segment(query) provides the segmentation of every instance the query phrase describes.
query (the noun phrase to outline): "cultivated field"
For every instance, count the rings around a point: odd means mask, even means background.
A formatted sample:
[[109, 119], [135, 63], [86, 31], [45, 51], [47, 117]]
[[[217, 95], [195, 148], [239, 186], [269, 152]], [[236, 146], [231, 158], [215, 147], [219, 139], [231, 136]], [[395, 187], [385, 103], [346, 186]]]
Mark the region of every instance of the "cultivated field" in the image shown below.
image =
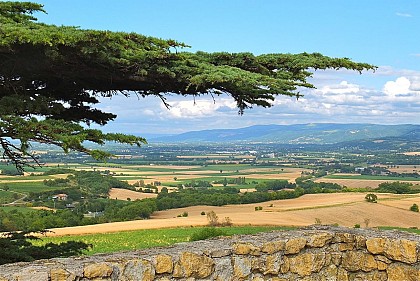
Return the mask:
[[[335, 183], [351, 188], [370, 188], [374, 189], [378, 187], [380, 183], [387, 182], [392, 182], [395, 180], [372, 180], [352, 179], [337, 179], [323, 178], [319, 178], [321, 179], [316, 179], [315, 182], [324, 182]], [[400, 181], [402, 182], [406, 182], [414, 184], [419, 184], [419, 182], [417, 181]]]
[[139, 200], [147, 198], [156, 198], [158, 194], [148, 193], [142, 193], [120, 188], [112, 188], [109, 194], [109, 198], [114, 199], [123, 200], [127, 200], [128, 198], [131, 200]]
[[[410, 195], [378, 194], [379, 202], [375, 204], [365, 202], [363, 193], [338, 193], [334, 194], [308, 194], [296, 199], [278, 200], [255, 204], [231, 205], [219, 207], [209, 206], [197, 206], [156, 212], [151, 219], [126, 222], [121, 222], [87, 226], [53, 229], [53, 235], [76, 235], [92, 233], [100, 233], [124, 231], [142, 229], [151, 229], [177, 227], [202, 226], [207, 224], [207, 219], [201, 212], [215, 211], [221, 221], [228, 216], [235, 225], [265, 225], [288, 226], [301, 226], [310, 225], [316, 222], [326, 224], [336, 224], [351, 227], [358, 223], [363, 227], [387, 226], [404, 227], [420, 227], [420, 214], [408, 210], [408, 205], [415, 201], [420, 206], [420, 194]], [[188, 212], [188, 217], [176, 217], [183, 212]], [[255, 211], [255, 207], [263, 207], [262, 211]]]
[[[417, 179], [412, 177], [405, 178], [382, 176], [373, 176], [354, 174], [340, 173], [336, 173], [338, 174], [331, 175], [324, 177], [316, 179], [315, 182], [324, 182], [335, 183], [351, 188], [371, 188], [373, 189], [378, 187], [380, 183], [387, 182], [392, 182], [396, 181], [412, 183], [413, 185], [420, 184], [420, 178]], [[394, 169], [400, 173], [408, 172], [408, 165], [406, 166], [402, 166]], [[410, 165], [409, 167], [414, 167]]]

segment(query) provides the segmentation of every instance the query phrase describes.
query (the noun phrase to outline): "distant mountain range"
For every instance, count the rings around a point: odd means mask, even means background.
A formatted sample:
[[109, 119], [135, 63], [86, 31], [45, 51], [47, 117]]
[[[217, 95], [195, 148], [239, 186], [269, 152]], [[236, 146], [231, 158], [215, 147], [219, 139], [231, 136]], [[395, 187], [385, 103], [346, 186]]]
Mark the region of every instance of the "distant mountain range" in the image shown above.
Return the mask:
[[361, 140], [379, 140], [382, 138], [396, 138], [416, 141], [420, 141], [420, 125], [405, 124], [401, 125], [353, 124], [316, 123], [312, 124], [282, 125], [259, 125], [236, 129], [219, 129], [196, 131], [188, 132], [176, 135], [166, 136], [148, 139], [149, 142], [180, 143], [213, 142], [219, 143], [234, 142], [269, 142], [285, 144], [332, 144], [344, 142], [351, 142]]

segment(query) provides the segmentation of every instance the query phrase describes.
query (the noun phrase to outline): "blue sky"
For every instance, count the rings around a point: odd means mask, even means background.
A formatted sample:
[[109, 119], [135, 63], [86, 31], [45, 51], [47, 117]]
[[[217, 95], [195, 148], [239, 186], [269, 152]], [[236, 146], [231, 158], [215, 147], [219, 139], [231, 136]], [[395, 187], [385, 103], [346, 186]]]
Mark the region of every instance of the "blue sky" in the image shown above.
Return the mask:
[[145, 134], [178, 133], [186, 131], [214, 128], [236, 128], [259, 124], [289, 124], [319, 122], [394, 124], [410, 123], [420, 124], [420, 35], [420, 0], [354, 0], [350, 1], [328, 0], [229, 0], [147, 0], [122, 0], [118, 1], [104, 0], [39, 0], [49, 15], [37, 15], [40, 21], [60, 25], [72, 25], [87, 29], [99, 29], [132, 32], [168, 39], [175, 39], [192, 46], [190, 51], [204, 51], [251, 52], [255, 54], [317, 52], [334, 57], [349, 57], [355, 61], [371, 63], [380, 67], [376, 72], [367, 72], [362, 75], [347, 71], [323, 71], [315, 73], [312, 81], [318, 89], [301, 91], [306, 96], [298, 101], [288, 97], [278, 97], [271, 109], [255, 108], [239, 117], [232, 101], [227, 97], [218, 98], [214, 104], [210, 96], [197, 99], [195, 106], [191, 99], [173, 96], [168, 100], [172, 107], [169, 111], [155, 98], [144, 99], [116, 97], [111, 100], [103, 100], [98, 107], [116, 113], [119, 118], [102, 128], [106, 131]]

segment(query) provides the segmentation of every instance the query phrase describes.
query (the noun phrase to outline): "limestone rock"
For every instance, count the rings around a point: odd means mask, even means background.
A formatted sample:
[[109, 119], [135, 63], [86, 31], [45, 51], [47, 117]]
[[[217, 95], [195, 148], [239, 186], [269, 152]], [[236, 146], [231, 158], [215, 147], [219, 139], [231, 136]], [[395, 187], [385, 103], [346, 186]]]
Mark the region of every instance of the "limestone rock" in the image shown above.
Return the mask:
[[[350, 273], [349, 276], [349, 281], [362, 281], [366, 280], [371, 281], [382, 281], [393, 280], [395, 279], [388, 279], [387, 276], [386, 272], [373, 271], [371, 272], [366, 273], [364, 272]], [[407, 281], [404, 279], [396, 279], [394, 280], [397, 281]]]
[[353, 244], [355, 243], [339, 243], [338, 246], [338, 250], [342, 252], [345, 251], [353, 250], [355, 245]]
[[75, 280], [75, 276], [66, 270], [61, 268], [52, 268], [50, 272], [50, 277], [51, 281], [71, 281]]
[[26, 268], [22, 269], [19, 273], [13, 275], [14, 279], [12, 280], [25, 281], [43, 280], [47, 281], [48, 279], [48, 275], [47, 271], [43, 270], [40, 268], [28, 267], [30, 268]]
[[283, 263], [282, 256], [279, 254], [271, 254], [273, 255], [269, 255], [266, 257], [264, 274], [271, 274], [276, 275], [280, 272], [280, 268]]
[[224, 257], [226, 258], [217, 259], [215, 266], [213, 278], [217, 281], [227, 281], [232, 280], [233, 274], [232, 266], [232, 262], [230, 258], [228, 257]]
[[344, 233], [338, 232], [340, 233], [336, 233], [333, 239], [334, 242], [345, 243], [350, 243], [354, 242], [355, 236], [353, 234], [349, 233]]
[[306, 244], [306, 239], [302, 237], [298, 238], [292, 238], [287, 241], [285, 245], [285, 250], [286, 254], [296, 254], [300, 252], [305, 246]]
[[320, 234], [315, 234], [311, 235], [308, 239], [307, 244], [309, 247], [324, 247], [325, 245], [326, 244], [332, 240], [333, 236], [331, 233], [318, 233]]
[[251, 261], [249, 258], [245, 257], [234, 257], [233, 260], [233, 268], [234, 280], [244, 280], [251, 274], [252, 266]]
[[281, 273], [285, 273], [289, 272], [290, 268], [290, 259], [288, 257], [284, 256], [283, 257], [283, 262], [280, 267], [280, 271]]
[[356, 249], [365, 249], [366, 247], [366, 242], [368, 240], [364, 237], [360, 235], [355, 235], [355, 245]]
[[373, 255], [362, 253], [364, 252], [356, 252], [348, 251], [350, 252], [345, 252], [342, 257], [342, 262], [341, 264], [343, 268], [349, 271], [357, 271], [361, 270], [366, 271], [371, 271], [375, 269], [377, 269], [377, 263]]
[[290, 272], [295, 273], [296, 273], [300, 276], [308, 276], [313, 272], [319, 272], [324, 265], [325, 263], [325, 253], [320, 253], [316, 254], [312, 253], [303, 253], [305, 254], [301, 254], [294, 257], [290, 257], [289, 259], [290, 265]]
[[387, 257], [393, 260], [400, 261], [407, 263], [415, 263], [417, 260], [416, 246], [417, 246], [415, 241], [411, 241], [403, 239], [399, 240], [393, 240], [382, 238], [370, 238], [372, 239], [367, 239], [366, 244], [368, 251], [374, 254], [383, 254]]
[[337, 279], [335, 280], [340, 281], [346, 281], [350, 280], [348, 278], [348, 272], [345, 270], [341, 268], [339, 268], [337, 272]]
[[189, 252], [183, 252], [180, 257], [179, 263], [186, 277], [190, 277], [203, 278], [207, 277], [213, 273], [214, 267], [214, 261], [210, 258], [206, 256], [193, 253]]
[[123, 271], [123, 275], [122, 280], [139, 280], [150, 281], [154, 280], [155, 276], [155, 270], [153, 266], [149, 261], [140, 259], [134, 259], [136, 260], [131, 260], [126, 263]]
[[157, 274], [168, 273], [172, 273], [174, 265], [173, 261], [171, 256], [163, 254], [156, 256], [155, 261], [156, 261], [155, 270]]
[[111, 276], [111, 275], [113, 271], [112, 267], [106, 263], [91, 263], [93, 264], [89, 264], [84, 267], [84, 273], [83, 273], [85, 278], [89, 278], [91, 279], [96, 278], [107, 277]]
[[260, 255], [261, 253], [260, 249], [250, 243], [235, 243], [233, 246], [233, 252], [238, 255], [245, 255], [249, 254], [254, 255]]
[[380, 254], [384, 253], [385, 243], [385, 238], [377, 237], [379, 238], [371, 238], [366, 240], [366, 244], [367, 250], [373, 254]]
[[392, 263], [394, 264], [389, 265], [386, 271], [388, 275], [388, 280], [392, 281], [397, 280], [412, 281], [416, 281], [420, 280], [420, 268], [418, 267], [414, 267], [402, 264]]
[[279, 240], [281, 241], [274, 241], [263, 244], [261, 251], [265, 253], [272, 254], [280, 251], [285, 250], [286, 241], [285, 241]]

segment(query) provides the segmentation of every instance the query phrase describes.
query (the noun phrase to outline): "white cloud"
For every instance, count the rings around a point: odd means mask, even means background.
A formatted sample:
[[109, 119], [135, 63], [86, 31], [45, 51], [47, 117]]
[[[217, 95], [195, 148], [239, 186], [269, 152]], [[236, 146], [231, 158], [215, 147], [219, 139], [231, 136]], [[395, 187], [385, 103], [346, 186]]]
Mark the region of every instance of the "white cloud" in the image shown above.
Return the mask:
[[161, 108], [165, 110], [164, 114], [168, 117], [179, 118], [196, 118], [208, 116], [213, 116], [219, 109], [226, 108], [231, 110], [236, 109], [236, 103], [231, 99], [219, 99], [214, 101], [208, 98], [205, 100], [198, 100], [194, 101], [190, 100], [175, 101], [170, 104], [170, 108], [168, 111], [162, 104]]
[[384, 93], [390, 96], [394, 96], [402, 94], [406, 94], [410, 92], [410, 87], [411, 83], [409, 79], [405, 77], [400, 77], [395, 80], [397, 81], [389, 81], [384, 85], [383, 90]]
[[400, 70], [389, 67], [380, 67], [377, 72], [361, 75], [355, 72], [339, 71], [334, 79], [332, 71], [317, 72], [311, 82], [319, 89], [298, 89], [305, 96], [297, 100], [293, 97], [283, 96], [278, 96], [273, 103], [273, 108], [262, 108], [256, 106], [252, 109], [246, 110], [243, 116], [239, 116], [234, 100], [227, 96], [217, 96], [215, 101], [209, 96], [201, 96], [197, 98], [195, 103], [190, 97], [183, 97], [176, 95], [168, 96], [168, 102], [172, 107], [168, 110], [160, 100], [152, 97], [138, 100], [137, 98], [122, 98], [104, 99], [100, 108], [116, 113], [118, 117], [116, 121], [110, 123], [109, 131], [161, 133], [178, 133], [187, 131], [218, 128], [236, 128], [259, 124], [285, 124], [319, 122], [331, 122], [342, 123], [357, 122], [385, 124], [419, 123], [418, 118], [420, 107], [420, 72], [413, 70]]
[[397, 12], [396, 15], [402, 17], [413, 17], [413, 15], [408, 13], [403, 13]]
[[359, 86], [354, 84], [349, 83], [346, 81], [342, 81], [338, 84], [326, 85], [320, 88], [318, 91], [323, 94], [333, 93], [335, 94], [354, 93], [359, 92], [360, 90]]

